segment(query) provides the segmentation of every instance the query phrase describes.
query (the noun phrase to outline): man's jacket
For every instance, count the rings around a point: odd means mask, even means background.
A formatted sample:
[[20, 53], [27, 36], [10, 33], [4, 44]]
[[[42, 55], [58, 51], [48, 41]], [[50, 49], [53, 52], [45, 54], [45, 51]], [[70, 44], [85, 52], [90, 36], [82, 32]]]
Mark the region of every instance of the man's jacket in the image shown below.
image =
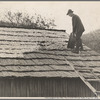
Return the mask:
[[78, 35], [79, 33], [79, 36], [81, 32], [82, 34], [85, 30], [81, 20], [82, 19], [78, 18], [80, 17], [74, 14], [73, 18], [72, 16], [72, 21], [73, 33], [74, 33]]

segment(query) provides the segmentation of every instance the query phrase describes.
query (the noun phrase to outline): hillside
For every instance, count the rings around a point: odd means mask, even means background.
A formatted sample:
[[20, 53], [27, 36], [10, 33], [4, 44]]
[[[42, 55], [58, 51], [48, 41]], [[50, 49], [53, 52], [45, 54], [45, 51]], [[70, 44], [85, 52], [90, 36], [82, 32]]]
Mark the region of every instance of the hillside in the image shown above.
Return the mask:
[[99, 53], [100, 53], [100, 29], [95, 31], [94, 31], [87, 34], [84, 34], [82, 37], [83, 43], [92, 49]]

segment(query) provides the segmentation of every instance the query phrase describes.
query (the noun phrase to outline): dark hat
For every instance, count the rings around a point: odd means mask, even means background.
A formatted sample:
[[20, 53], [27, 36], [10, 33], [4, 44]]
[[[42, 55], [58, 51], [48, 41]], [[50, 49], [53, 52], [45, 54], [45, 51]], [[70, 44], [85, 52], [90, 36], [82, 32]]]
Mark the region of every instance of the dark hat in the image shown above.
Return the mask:
[[68, 16], [69, 13], [73, 13], [73, 12], [70, 8], [67, 13]]

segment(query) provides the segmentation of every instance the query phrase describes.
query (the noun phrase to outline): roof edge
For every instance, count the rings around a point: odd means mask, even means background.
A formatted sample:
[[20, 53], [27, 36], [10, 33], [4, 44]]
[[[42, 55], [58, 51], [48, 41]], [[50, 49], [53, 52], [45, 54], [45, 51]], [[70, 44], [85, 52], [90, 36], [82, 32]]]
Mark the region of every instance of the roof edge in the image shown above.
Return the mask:
[[[47, 30], [47, 31], [60, 31], [60, 32], [66, 32], [66, 30], [60, 30], [60, 29], [39, 29], [39, 30]], [[38, 30], [38, 29], [37, 29]]]
[[60, 29], [48, 29], [36, 28], [29, 28], [17, 27], [10, 27], [8, 26], [4, 27], [0, 26], [2, 28], [12, 28], [25, 29], [30, 29], [41, 30], [54, 31], [66, 32], [66, 30]]

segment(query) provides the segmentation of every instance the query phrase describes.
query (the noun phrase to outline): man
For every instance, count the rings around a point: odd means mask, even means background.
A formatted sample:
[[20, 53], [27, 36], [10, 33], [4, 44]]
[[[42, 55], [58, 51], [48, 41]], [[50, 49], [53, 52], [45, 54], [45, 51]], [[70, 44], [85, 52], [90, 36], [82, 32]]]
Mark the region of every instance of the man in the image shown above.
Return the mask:
[[85, 30], [81, 20], [78, 15], [74, 14], [72, 10], [70, 9], [69, 8], [67, 15], [70, 15], [68, 16], [72, 17], [72, 27], [73, 31], [72, 32], [75, 37], [76, 37], [76, 43], [75, 41], [76, 47], [76, 49], [75, 47], [73, 51], [71, 52], [76, 53], [78, 54], [79, 53], [79, 49], [83, 50], [82, 42], [81, 37], [83, 33]]

